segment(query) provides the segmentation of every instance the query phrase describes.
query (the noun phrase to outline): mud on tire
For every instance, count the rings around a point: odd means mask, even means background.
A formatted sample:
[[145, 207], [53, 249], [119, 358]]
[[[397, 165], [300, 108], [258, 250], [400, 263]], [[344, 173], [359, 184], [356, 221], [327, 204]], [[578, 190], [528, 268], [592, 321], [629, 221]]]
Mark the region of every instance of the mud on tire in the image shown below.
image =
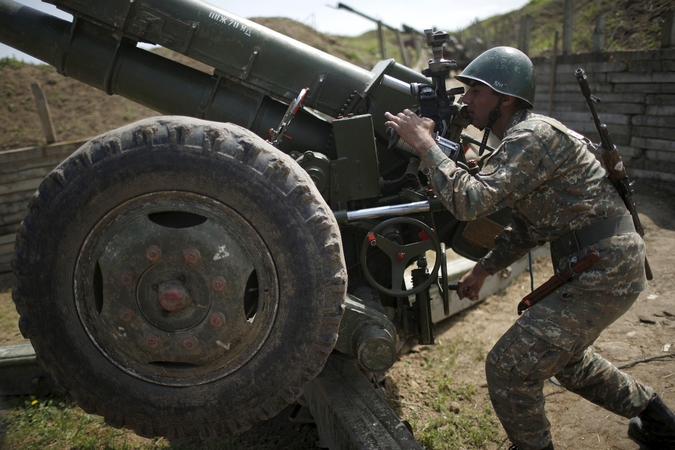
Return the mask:
[[154, 117], [108, 133], [88, 142], [52, 172], [40, 186], [17, 235], [15, 256], [12, 263], [17, 281], [13, 297], [21, 316], [20, 329], [30, 339], [38, 358], [62, 388], [70, 393], [85, 411], [102, 415], [111, 426], [131, 428], [142, 436], [203, 437], [241, 433], [257, 421], [272, 417], [301, 394], [302, 387], [319, 373], [336, 341], [346, 287], [346, 274], [338, 226], [307, 174], [291, 159], [241, 127], [180, 117]]

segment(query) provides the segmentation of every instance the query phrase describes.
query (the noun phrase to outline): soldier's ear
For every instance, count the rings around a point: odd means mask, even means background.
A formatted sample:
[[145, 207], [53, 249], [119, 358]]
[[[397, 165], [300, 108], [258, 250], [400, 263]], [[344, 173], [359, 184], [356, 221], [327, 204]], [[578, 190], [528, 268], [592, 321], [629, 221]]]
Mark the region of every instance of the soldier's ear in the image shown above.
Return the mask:
[[509, 107], [514, 106], [517, 102], [518, 99], [516, 97], [509, 95], [504, 95], [503, 97], [502, 104], [507, 107]]

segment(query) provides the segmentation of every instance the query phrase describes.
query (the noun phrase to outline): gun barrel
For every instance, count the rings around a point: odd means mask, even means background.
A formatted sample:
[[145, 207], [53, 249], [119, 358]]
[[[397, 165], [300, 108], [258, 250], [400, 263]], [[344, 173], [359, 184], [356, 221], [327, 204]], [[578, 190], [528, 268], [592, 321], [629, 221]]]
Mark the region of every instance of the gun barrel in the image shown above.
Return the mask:
[[[326, 150], [332, 145], [330, 121], [324, 116], [334, 117], [351, 112], [382, 118], [385, 110], [409, 107], [415, 100], [378, 83], [385, 72], [404, 81], [427, 82], [425, 77], [390, 60], [371, 71], [366, 70], [201, 1], [191, 0], [110, 0], [106, 2], [84, 2], [80, 0], [47, 0], [75, 17], [72, 23], [35, 10], [12, 0], [0, 0], [0, 41], [56, 67], [59, 72], [111, 94], [118, 94], [165, 114], [183, 115], [239, 124], [268, 139], [268, 129], [277, 127], [289, 104], [306, 87], [310, 93], [304, 105], [322, 114], [299, 113], [288, 131], [294, 141], [284, 143], [284, 151]], [[163, 46], [212, 67], [213, 74], [205, 73], [137, 47], [137, 42], [147, 42]], [[374, 121], [375, 132], [387, 141], [384, 119]], [[371, 97], [353, 110], [348, 109], [367, 97]]]
[[382, 79], [382, 85], [390, 88], [400, 93], [412, 96], [413, 95], [412, 88], [412, 84], [404, 82], [388, 75], [384, 75]]
[[577, 79], [581, 89], [582, 93], [586, 99], [591, 99], [591, 93], [587, 78], [583, 69], [580, 68], [575, 71], [575, 75]]

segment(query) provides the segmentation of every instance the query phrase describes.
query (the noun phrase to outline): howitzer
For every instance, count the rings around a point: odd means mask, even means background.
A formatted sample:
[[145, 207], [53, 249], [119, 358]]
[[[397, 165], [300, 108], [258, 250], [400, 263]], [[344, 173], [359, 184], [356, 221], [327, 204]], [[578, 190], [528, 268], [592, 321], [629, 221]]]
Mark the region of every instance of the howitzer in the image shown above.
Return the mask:
[[[606, 124], [602, 123], [596, 111], [595, 104], [601, 100], [597, 97], [592, 95], [587, 78], [583, 69], [580, 68], [575, 71], [575, 74], [592, 116], [593, 121], [600, 138], [600, 143], [599, 147], [602, 160], [607, 176], [619, 193], [626, 207], [631, 215], [635, 229], [642, 238], [644, 235], [644, 230], [641, 224], [635, 203], [633, 200], [634, 191], [633, 186], [634, 182], [629, 179], [622, 159], [619, 152], [612, 139]], [[654, 278], [647, 259], [645, 257], [645, 270], [648, 281]]]
[[[243, 432], [255, 422], [269, 418], [302, 395], [304, 387], [319, 374], [333, 349], [353, 358], [368, 372], [382, 372], [393, 364], [397, 351], [408, 338], [433, 343], [430, 303], [439, 300], [433, 288], [438, 283], [447, 300], [448, 279], [438, 281], [439, 268], [445, 265], [445, 246], [475, 260], [486, 253], [493, 236], [464, 235], [465, 223], [458, 222], [436, 199], [409, 153], [389, 149], [384, 112], [420, 108], [420, 98], [391, 85], [435, 86], [435, 104], [426, 103], [423, 109], [443, 112], [437, 119], [446, 139], [457, 142], [461, 136], [460, 105], [438, 83], [389, 59], [367, 71], [198, 0], [49, 0], [74, 17], [71, 23], [8, 0], [0, 0], [0, 41], [56, 67], [58, 72], [107, 92], [123, 96], [167, 115], [146, 119], [95, 137], [63, 162], [42, 182], [18, 231], [12, 265], [17, 279], [14, 294], [22, 331], [53, 378], [87, 410], [103, 415], [111, 425], [128, 427], [145, 436], [210, 436]], [[213, 73], [205, 73], [138, 47], [143, 42], [160, 45], [210, 66]], [[427, 268], [426, 254], [435, 253], [434, 267]]]

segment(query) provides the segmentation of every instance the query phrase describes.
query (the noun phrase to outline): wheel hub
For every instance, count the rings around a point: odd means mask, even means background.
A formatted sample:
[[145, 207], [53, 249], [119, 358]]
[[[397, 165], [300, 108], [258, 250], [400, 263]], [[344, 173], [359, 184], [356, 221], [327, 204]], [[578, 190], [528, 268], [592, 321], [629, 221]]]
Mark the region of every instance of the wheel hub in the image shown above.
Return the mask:
[[276, 271], [266, 246], [256, 231], [240, 216], [226, 206], [195, 194], [172, 192], [151, 194], [131, 200], [103, 219], [91, 233], [78, 262], [76, 287], [78, 313], [91, 339], [110, 361], [134, 376], [160, 384], [184, 386], [210, 382], [239, 369], [260, 350], [271, 330], [278, 305]]
[[158, 301], [163, 309], [170, 312], [181, 310], [185, 308], [192, 301], [189, 293], [185, 286], [178, 280], [171, 280], [164, 283], [158, 288]]

